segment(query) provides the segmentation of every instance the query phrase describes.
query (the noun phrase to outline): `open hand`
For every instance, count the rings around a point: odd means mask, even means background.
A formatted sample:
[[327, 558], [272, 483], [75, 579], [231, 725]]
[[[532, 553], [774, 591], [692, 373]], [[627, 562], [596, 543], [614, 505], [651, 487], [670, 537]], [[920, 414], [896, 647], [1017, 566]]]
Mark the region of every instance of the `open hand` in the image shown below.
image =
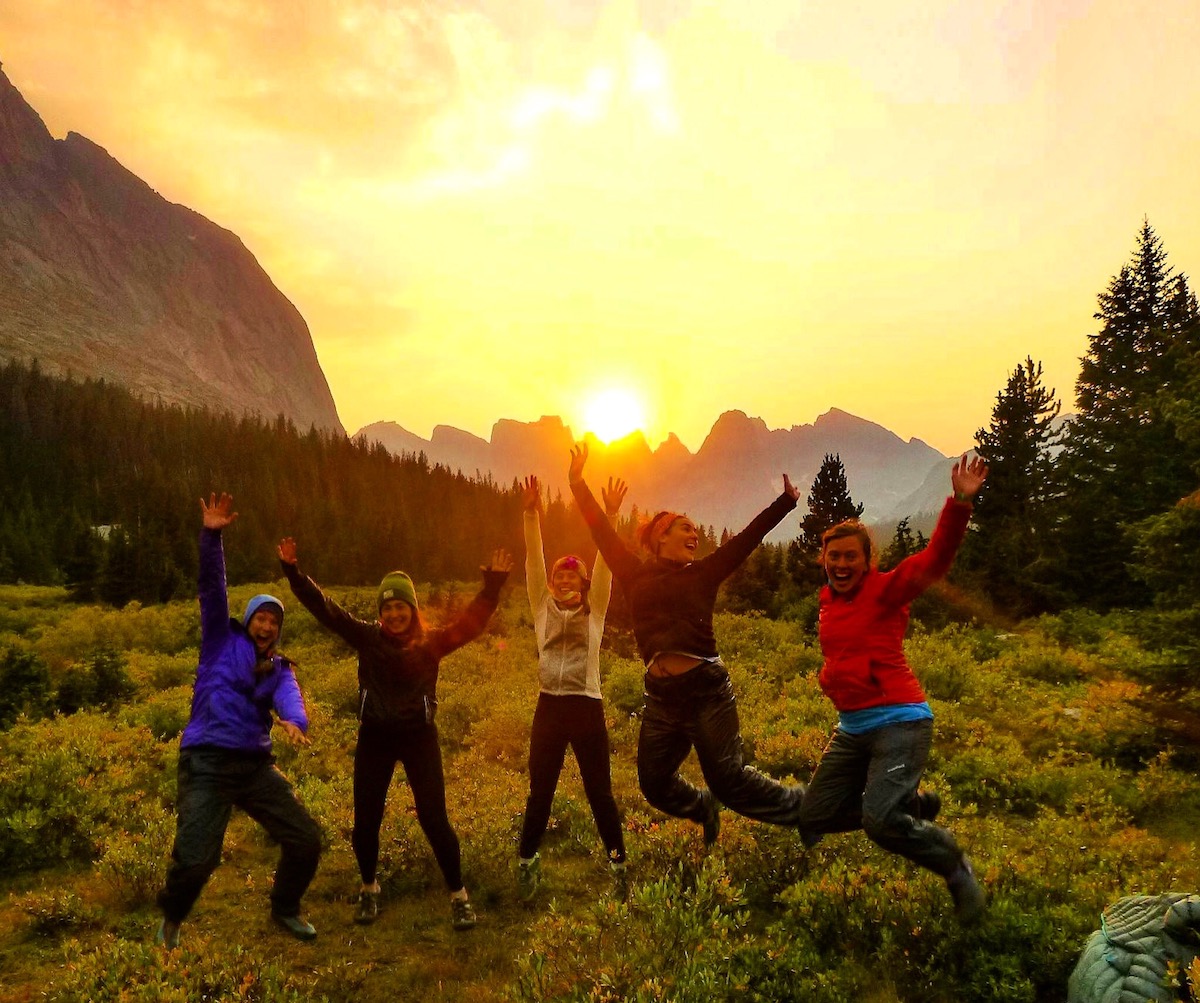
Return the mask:
[[965, 453], [961, 458], [954, 465], [951, 472], [952, 487], [955, 495], [964, 497], [968, 500], [972, 499], [982, 487], [988, 472], [987, 464], [977, 456], [968, 461]]
[[626, 483], [622, 479], [609, 477], [607, 488], [602, 489], [602, 497], [606, 514], [611, 519], [618, 514], [628, 490]]
[[293, 537], [286, 537], [280, 541], [277, 551], [280, 560], [284, 563], [293, 566], [297, 565], [298, 555], [297, 546]]
[[522, 488], [522, 504], [525, 511], [535, 511], [541, 513], [543, 506], [539, 479], [534, 475], [529, 475], [524, 480]]
[[280, 719], [276, 722], [283, 730], [287, 740], [293, 744], [303, 746], [307, 746], [311, 745], [311, 741], [305, 733], [296, 725], [292, 722]]
[[572, 484], [582, 481], [583, 477], [583, 470], [588, 457], [588, 447], [585, 441], [571, 447], [571, 459], [568, 474], [568, 481]]
[[221, 530], [234, 522], [238, 517], [238, 513], [232, 510], [233, 502], [232, 496], [222, 491], [219, 496], [215, 493], [211, 493], [208, 504], [201, 497], [200, 502], [202, 510], [204, 527], [213, 530]]
[[513, 560], [510, 554], [504, 549], [497, 549], [493, 553], [490, 565], [480, 567], [482, 572], [499, 572], [508, 573], [513, 568]]

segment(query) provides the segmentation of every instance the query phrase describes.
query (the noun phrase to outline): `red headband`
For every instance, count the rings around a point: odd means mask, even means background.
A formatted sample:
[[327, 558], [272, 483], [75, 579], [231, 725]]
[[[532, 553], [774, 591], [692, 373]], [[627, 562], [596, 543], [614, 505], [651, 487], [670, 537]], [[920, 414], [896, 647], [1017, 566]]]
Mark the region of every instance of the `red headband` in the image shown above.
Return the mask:
[[643, 533], [644, 544], [651, 553], [656, 554], [663, 535], [667, 532], [674, 522], [684, 517], [679, 513], [668, 511], [662, 511], [648, 525]]

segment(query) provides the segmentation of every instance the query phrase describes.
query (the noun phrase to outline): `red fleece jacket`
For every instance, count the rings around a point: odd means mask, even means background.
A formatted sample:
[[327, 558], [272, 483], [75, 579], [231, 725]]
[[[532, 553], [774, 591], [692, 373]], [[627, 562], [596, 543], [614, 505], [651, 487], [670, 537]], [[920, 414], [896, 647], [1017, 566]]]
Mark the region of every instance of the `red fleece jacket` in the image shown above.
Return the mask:
[[966, 532], [973, 506], [947, 499], [930, 542], [924, 550], [905, 559], [891, 572], [868, 571], [855, 591], [847, 596], [839, 596], [826, 586], [820, 591], [819, 636], [825, 661], [819, 677], [821, 687], [840, 712], [887, 705], [925, 702], [925, 694], [903, 655], [903, 641], [909, 620], [909, 603], [947, 573]]

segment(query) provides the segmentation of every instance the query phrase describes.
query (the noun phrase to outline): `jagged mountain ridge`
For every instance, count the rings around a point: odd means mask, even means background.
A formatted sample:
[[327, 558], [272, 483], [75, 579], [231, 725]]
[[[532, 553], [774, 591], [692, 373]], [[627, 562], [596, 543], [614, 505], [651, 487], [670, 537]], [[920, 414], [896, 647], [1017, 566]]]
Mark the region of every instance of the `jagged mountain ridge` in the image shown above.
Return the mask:
[[282, 413], [304, 430], [311, 426], [344, 432], [305, 321], [236, 236], [184, 206], [168, 202], [96, 144], [72, 131], [62, 141], [53, 138], [37, 113], [0, 70], [0, 359], [36, 360], [46, 372], [110, 379], [151, 400], [274, 417]]
[[[721, 415], [695, 455], [672, 434], [653, 451], [639, 431], [606, 447], [590, 436], [589, 481], [595, 490], [609, 475], [619, 475], [631, 484], [630, 502], [642, 509], [674, 508], [718, 529], [739, 529], [780, 492], [784, 471], [801, 490], [801, 508], [826, 452], [841, 455], [851, 495], [865, 506], [863, 519], [890, 531], [899, 520], [909, 516], [914, 528], [926, 526], [948, 493], [950, 459], [918, 438], [906, 441], [881, 426], [833, 408], [810, 424], [772, 430], [761, 420], [733, 410]], [[553, 491], [565, 492], [569, 448], [576, 438], [558, 416], [544, 416], [536, 422], [498, 421], [489, 440], [440, 424], [428, 441], [393, 422], [377, 422], [357, 432], [397, 453], [424, 453], [429, 461], [469, 474], [489, 474], [501, 485], [534, 472]], [[787, 540], [798, 534], [795, 518], [787, 520], [768, 539]]]

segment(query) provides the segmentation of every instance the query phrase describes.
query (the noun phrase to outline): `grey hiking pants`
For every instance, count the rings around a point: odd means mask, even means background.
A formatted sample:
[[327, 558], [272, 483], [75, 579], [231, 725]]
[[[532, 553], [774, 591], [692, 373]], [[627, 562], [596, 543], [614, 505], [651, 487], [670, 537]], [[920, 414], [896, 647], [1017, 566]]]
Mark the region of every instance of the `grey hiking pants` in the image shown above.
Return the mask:
[[932, 742], [932, 721], [924, 720], [891, 724], [859, 735], [835, 731], [812, 778], [802, 805], [799, 822], [802, 833], [819, 834], [854, 831], [861, 828], [876, 844], [944, 877], [952, 873], [962, 860], [963, 853], [950, 832], [929, 822], [920, 821], [911, 813]]

